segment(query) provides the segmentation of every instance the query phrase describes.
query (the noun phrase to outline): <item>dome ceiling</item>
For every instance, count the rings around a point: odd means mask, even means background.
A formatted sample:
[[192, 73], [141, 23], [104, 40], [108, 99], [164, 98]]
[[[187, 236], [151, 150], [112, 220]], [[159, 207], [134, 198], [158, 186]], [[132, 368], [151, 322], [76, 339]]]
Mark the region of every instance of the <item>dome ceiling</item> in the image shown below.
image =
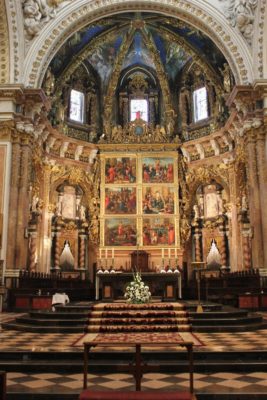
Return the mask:
[[[155, 58], [150, 56], [151, 51], [155, 51], [159, 57], [170, 85], [176, 82], [184, 66], [193, 59], [197, 58], [210, 67], [217, 76], [221, 76], [220, 68], [226, 61], [223, 55], [209, 38], [191, 27], [176, 19], [149, 13], [126, 13], [117, 15], [111, 18], [106, 18], [89, 25], [69, 38], [50, 63], [51, 69], [56, 78], [63, 74], [76, 60], [79, 54], [79, 59], [93, 68], [100, 78], [102, 89], [105, 92], [114, 67], [121, 53], [123, 53], [123, 58], [121, 71], [128, 69], [137, 65], [156, 70], [154, 63]], [[126, 52], [123, 48], [126, 39], [131, 36], [131, 43]]]

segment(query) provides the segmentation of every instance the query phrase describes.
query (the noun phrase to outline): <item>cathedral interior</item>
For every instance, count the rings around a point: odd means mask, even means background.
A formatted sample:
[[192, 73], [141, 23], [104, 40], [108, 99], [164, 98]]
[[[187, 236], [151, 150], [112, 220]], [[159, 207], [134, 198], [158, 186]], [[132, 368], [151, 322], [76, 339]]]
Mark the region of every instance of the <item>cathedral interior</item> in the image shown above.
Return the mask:
[[[181, 317], [179, 332], [197, 332], [192, 341], [196, 355], [195, 393], [197, 399], [246, 399], [248, 392], [257, 399], [266, 398], [267, 347], [264, 340], [267, 330], [267, 173], [266, 163], [267, 101], [266, 0], [180, 0], [142, 0], [138, 1], [110, 0], [0, 0], [0, 323], [3, 340], [0, 351], [3, 355], [15, 348], [22, 354], [15, 369], [6, 355], [0, 365], [0, 387], [3, 400], [31, 398], [76, 399], [83, 388], [81, 376], [64, 387], [71, 374], [81, 374], [82, 365], [74, 362], [84, 349], [77, 347], [67, 362], [60, 354], [71, 350], [83, 332], [114, 332], [112, 319], [100, 328], [91, 329], [103, 307], [125, 301], [127, 284], [140, 273], [160, 314], [162, 305], [170, 303], [178, 316], [180, 302], [188, 311], [190, 323]], [[155, 387], [156, 374], [146, 381], [146, 389], [171, 390], [183, 386], [176, 369], [170, 377], [162, 375], [172, 369], [166, 361], [171, 352], [163, 346], [161, 368], [157, 378], [163, 384]], [[95, 365], [95, 390], [128, 388], [124, 377], [111, 379], [108, 384]], [[48, 355], [39, 370], [30, 361], [24, 377], [30, 383], [27, 389], [19, 380], [24, 361], [30, 360], [33, 350]], [[43, 371], [57, 372], [62, 367], [61, 387], [57, 398], [53, 390], [57, 382], [36, 386]], [[207, 372], [199, 360], [205, 351], [211, 355], [221, 351], [232, 353], [227, 362], [221, 358], [207, 361]], [[237, 367], [241, 351], [249, 358], [248, 367]], [[68, 322], [60, 304], [62, 294], [69, 311]], [[102, 372], [112, 372], [107, 352]], [[52, 354], [57, 354], [63, 364], [51, 365]], [[73, 369], [62, 366], [68, 362], [75, 364]], [[56, 334], [60, 344], [53, 342]], [[260, 347], [262, 360], [257, 352]]]

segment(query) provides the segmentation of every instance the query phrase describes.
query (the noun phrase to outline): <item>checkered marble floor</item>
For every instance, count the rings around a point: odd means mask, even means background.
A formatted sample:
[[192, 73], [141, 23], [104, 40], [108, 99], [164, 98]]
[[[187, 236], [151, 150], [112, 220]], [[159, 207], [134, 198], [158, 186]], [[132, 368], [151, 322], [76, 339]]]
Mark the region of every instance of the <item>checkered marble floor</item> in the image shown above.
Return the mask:
[[[242, 373], [222, 372], [202, 374], [194, 373], [194, 384], [196, 393], [238, 393], [266, 394], [267, 399], [267, 372]], [[7, 372], [7, 387], [8, 393], [59, 393], [79, 393], [82, 389], [82, 374], [70, 374], [50, 373], [29, 373]], [[83, 347], [76, 347], [72, 345], [84, 334], [53, 334], [45, 333], [41, 335], [37, 333], [30, 333], [15, 331], [7, 331], [0, 328], [0, 351], [12, 351], [17, 350], [50, 352], [55, 351], [62, 351], [83, 352]], [[254, 351], [267, 351], [267, 329], [252, 332], [224, 333], [196, 333], [197, 338], [205, 345], [201, 347], [195, 347], [194, 351]], [[158, 389], [167, 390], [184, 389], [188, 388], [188, 374], [184, 373], [146, 373], [142, 380], [142, 390]], [[134, 390], [134, 380], [131, 374], [115, 374], [88, 374], [88, 386], [96, 390], [121, 389]], [[15, 314], [1, 313], [0, 318], [0, 323], [15, 318]]]
[[[41, 336], [39, 333], [15, 331], [11, 330], [4, 330], [0, 328], [0, 335], [1, 339], [0, 344], [0, 351], [14, 351], [14, 348], [21, 350], [34, 351], [45, 351], [49, 352], [54, 350], [59, 351], [83, 351], [83, 347], [72, 346], [82, 337], [83, 332], [71, 334], [53, 333], [43, 333]], [[196, 347], [195, 346], [194, 351], [222, 351], [226, 350], [230, 351], [251, 350], [267, 350], [267, 329], [262, 329], [262, 330], [243, 332], [217, 333], [195, 333], [195, 335], [204, 346]]]
[[[82, 374], [67, 374], [51, 373], [31, 374], [15, 373], [11, 372], [7, 374], [7, 385], [9, 393], [15, 392], [40, 393], [80, 393], [83, 385], [83, 378]], [[194, 373], [194, 387], [196, 393], [245, 393], [267, 393], [267, 372], [263, 373], [255, 372], [246, 374], [230, 373], [220, 373], [210, 374]], [[169, 373], [147, 373], [143, 375], [142, 384], [142, 390], [160, 389], [163, 390], [179, 390], [183, 391], [188, 389], [188, 373], [173, 374]], [[135, 390], [134, 381], [132, 375], [128, 374], [115, 374], [108, 374], [88, 375], [88, 388], [95, 390], [106, 390], [110, 389], [117, 390]]]

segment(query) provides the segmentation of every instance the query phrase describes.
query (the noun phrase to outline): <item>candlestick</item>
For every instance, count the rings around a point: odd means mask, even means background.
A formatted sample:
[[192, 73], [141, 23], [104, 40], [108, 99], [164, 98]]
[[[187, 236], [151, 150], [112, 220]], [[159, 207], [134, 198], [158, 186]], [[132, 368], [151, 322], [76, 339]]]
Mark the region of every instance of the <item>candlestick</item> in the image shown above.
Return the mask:
[[114, 248], [112, 248], [112, 259], [114, 259]]
[[162, 247], [162, 260], [164, 257], [164, 249]]
[[108, 251], [109, 250], [105, 249], [105, 256], [106, 260], [108, 256]]
[[171, 256], [171, 249], [169, 247], [168, 252], [168, 257], [170, 260]]

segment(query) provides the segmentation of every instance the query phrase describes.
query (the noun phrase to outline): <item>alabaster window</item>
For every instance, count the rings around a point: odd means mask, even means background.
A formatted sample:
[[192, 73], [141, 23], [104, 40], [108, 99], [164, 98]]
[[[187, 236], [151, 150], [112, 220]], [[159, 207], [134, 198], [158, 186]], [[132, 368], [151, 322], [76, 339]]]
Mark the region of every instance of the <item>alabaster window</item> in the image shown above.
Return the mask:
[[205, 87], [201, 87], [193, 92], [194, 115], [194, 122], [197, 122], [202, 120], [208, 118], [208, 108], [207, 95], [207, 91]]
[[147, 122], [148, 122], [148, 103], [146, 99], [131, 99], [130, 104], [130, 120], [133, 121], [136, 119], [141, 119]]
[[85, 97], [83, 92], [72, 89], [70, 95], [70, 109], [69, 116], [70, 120], [81, 123], [85, 122], [84, 121], [84, 113]]

